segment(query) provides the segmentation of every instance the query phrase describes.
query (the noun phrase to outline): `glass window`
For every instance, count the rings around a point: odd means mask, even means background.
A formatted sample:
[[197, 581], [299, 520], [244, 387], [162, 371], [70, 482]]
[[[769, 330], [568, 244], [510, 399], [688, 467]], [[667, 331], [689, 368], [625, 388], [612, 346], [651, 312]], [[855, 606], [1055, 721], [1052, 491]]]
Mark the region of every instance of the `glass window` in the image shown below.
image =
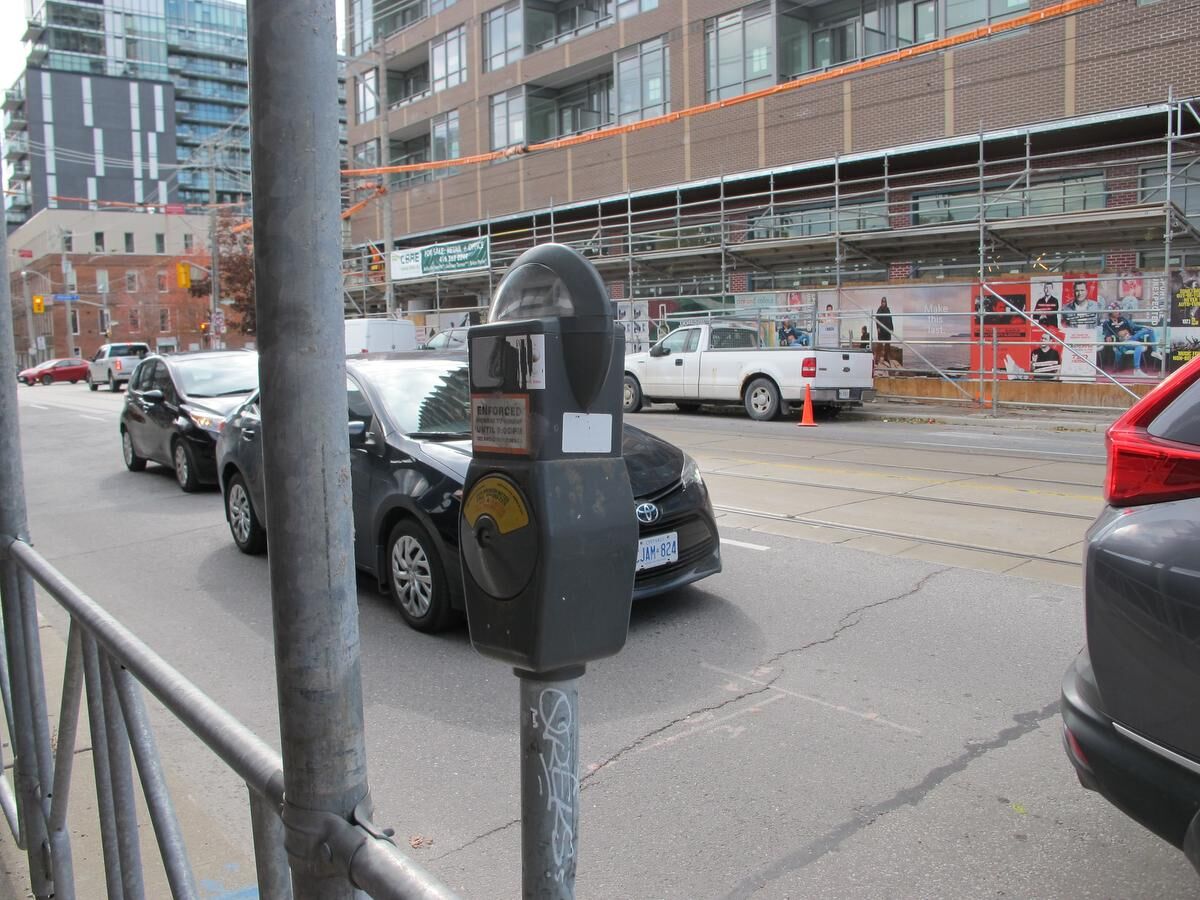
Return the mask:
[[109, 293], [109, 282], [107, 269], [97, 269], [95, 273], [96, 287], [97, 293], [104, 294]]
[[359, 362], [354, 366], [382, 404], [380, 412], [395, 428], [407, 434], [426, 433], [469, 436], [470, 418], [468, 365], [463, 360], [430, 359], [398, 365], [394, 362], [385, 360]]
[[354, 380], [347, 378], [347, 393], [348, 417], [350, 421], [358, 421], [369, 422], [374, 415], [372, 407], [360, 387]]
[[225, 355], [216, 360], [202, 357], [178, 361], [175, 365], [176, 376], [184, 392], [193, 397], [233, 396], [237, 394], [249, 394], [258, 388], [258, 354], [251, 352]]
[[[371, 120], [378, 116], [378, 73], [376, 69], [371, 69], [355, 77], [356, 95], [355, 121], [358, 125]], [[195, 106], [202, 106], [205, 104], [195, 104]]]
[[62, 234], [62, 251], [68, 253], [73, 252], [73, 235], [67, 231]]
[[105, 240], [103, 232], [94, 232], [94, 252], [99, 253], [103, 253], [105, 250]]
[[659, 343], [659, 347], [672, 353], [688, 352], [687, 347], [693, 333], [698, 333], [698, 329], [678, 329], [666, 337]]
[[125, 288], [126, 292], [136, 292], [138, 289], [138, 272], [135, 270], [128, 270], [125, 274]]
[[491, 149], [499, 149], [514, 145], [525, 144], [525, 97], [523, 88], [519, 88], [491, 96], [491, 124], [492, 132]]
[[155, 254], [163, 254], [166, 252], [165, 241], [165, 235], [162, 233], [155, 233]]
[[158, 293], [165, 293], [169, 291], [169, 277], [167, 272], [163, 271], [159, 271], [156, 275], [156, 285]]
[[457, 109], [435, 117], [431, 121], [431, 137], [432, 159], [437, 160], [445, 160], [454, 159], [460, 157], [459, 130], [459, 115]]
[[658, 8], [658, 0], [619, 0], [618, 5], [618, 18], [625, 19], [643, 12], [647, 12]]
[[131, 307], [128, 311], [128, 321], [129, 329], [135, 332], [140, 330], [140, 310], [136, 307]]
[[379, 149], [380, 143], [378, 137], [355, 145], [352, 152], [352, 163], [355, 168], [370, 168], [379, 166]]
[[935, 0], [903, 0], [896, 6], [897, 22], [896, 29], [898, 45], [904, 47], [937, 39], [937, 5]]
[[486, 12], [483, 16], [483, 49], [484, 71], [491, 71], [502, 67], [524, 56], [524, 43], [522, 9], [519, 0], [514, 1]]
[[769, 4], [759, 4], [705, 21], [707, 92], [709, 100], [730, 97], [768, 86], [775, 81], [774, 49], [775, 39], [774, 18]]
[[965, 29], [985, 23], [988, 17], [988, 0], [945, 0], [946, 22], [947, 33]]
[[669, 53], [664, 37], [658, 37], [621, 51], [617, 55], [616, 74], [618, 122], [623, 123], [633, 122], [670, 112], [669, 63]]
[[430, 46], [430, 52], [432, 71], [432, 90], [436, 92], [465, 82], [467, 78], [465, 26], [460, 26], [433, 39]]
[[150, 389], [156, 389], [162, 391], [165, 399], [173, 401], [177, 398], [177, 393], [169, 371], [166, 365], [160, 361], [155, 361], [152, 375], [149, 379]]
[[[1172, 203], [1178, 207], [1188, 216], [1200, 215], [1200, 175], [1196, 174], [1200, 167], [1200, 158], [1182, 160], [1172, 166], [1173, 176], [1170, 186], [1170, 198]], [[1142, 167], [1139, 177], [1139, 187], [1140, 203], [1165, 203], [1167, 199], [1166, 165]]]
[[165, 333], [170, 331], [170, 308], [161, 308], [159, 311], [159, 328], [160, 332]]
[[183, 235], [183, 247], [185, 251], [191, 251], [193, 248], [193, 236], [190, 232]]
[[131, 254], [135, 252], [134, 248], [135, 246], [134, 237], [133, 233], [126, 232], [124, 235], [124, 244], [125, 252]]

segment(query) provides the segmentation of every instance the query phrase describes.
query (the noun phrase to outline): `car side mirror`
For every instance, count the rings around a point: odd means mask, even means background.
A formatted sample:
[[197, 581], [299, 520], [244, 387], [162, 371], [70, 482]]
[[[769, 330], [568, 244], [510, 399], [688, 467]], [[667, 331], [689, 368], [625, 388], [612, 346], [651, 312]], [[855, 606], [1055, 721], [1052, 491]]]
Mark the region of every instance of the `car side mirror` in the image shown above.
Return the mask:
[[161, 403], [164, 399], [164, 394], [162, 390], [156, 389], [143, 392], [142, 399], [147, 402], [154, 403]]
[[367, 426], [366, 422], [359, 420], [355, 420], [348, 423], [348, 430], [350, 446], [363, 446], [366, 442], [366, 432]]
[[653, 347], [648, 353], [652, 357], [660, 357], [669, 355], [670, 349], [661, 345]]

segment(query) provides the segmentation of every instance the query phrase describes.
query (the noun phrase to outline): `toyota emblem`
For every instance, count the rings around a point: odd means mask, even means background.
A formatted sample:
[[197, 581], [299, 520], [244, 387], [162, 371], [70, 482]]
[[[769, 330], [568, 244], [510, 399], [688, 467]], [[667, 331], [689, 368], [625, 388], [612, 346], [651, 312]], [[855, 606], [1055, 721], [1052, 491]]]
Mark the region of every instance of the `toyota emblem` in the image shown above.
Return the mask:
[[660, 509], [653, 503], [646, 502], [638, 505], [635, 511], [636, 517], [638, 521], [644, 524], [652, 524], [658, 520], [660, 516]]

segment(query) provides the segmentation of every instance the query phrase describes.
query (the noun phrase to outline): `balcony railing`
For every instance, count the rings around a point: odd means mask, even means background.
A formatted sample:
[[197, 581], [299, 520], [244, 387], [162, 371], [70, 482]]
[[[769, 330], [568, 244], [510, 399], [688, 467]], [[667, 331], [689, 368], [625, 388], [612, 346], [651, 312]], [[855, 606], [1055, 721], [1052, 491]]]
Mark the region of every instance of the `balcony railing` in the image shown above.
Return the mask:
[[16, 159], [29, 155], [29, 146], [27, 138], [23, 136], [8, 138], [5, 143], [5, 159]]
[[25, 99], [24, 91], [19, 88], [11, 88], [5, 91], [3, 102], [3, 110], [11, 112], [18, 110], [24, 105]]

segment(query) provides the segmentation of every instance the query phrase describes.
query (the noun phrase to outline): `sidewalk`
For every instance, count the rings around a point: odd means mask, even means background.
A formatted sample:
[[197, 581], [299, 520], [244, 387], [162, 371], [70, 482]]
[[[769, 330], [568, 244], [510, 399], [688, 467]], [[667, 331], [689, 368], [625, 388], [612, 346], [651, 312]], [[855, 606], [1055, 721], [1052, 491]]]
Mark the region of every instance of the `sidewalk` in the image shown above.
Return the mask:
[[1003, 405], [999, 410], [983, 409], [970, 404], [932, 403], [882, 398], [865, 404], [859, 408], [845, 411], [840, 418], [845, 421], [861, 420], [975, 426], [995, 428], [1053, 431], [1094, 432], [1103, 433], [1124, 410], [1113, 410], [1098, 412]]

